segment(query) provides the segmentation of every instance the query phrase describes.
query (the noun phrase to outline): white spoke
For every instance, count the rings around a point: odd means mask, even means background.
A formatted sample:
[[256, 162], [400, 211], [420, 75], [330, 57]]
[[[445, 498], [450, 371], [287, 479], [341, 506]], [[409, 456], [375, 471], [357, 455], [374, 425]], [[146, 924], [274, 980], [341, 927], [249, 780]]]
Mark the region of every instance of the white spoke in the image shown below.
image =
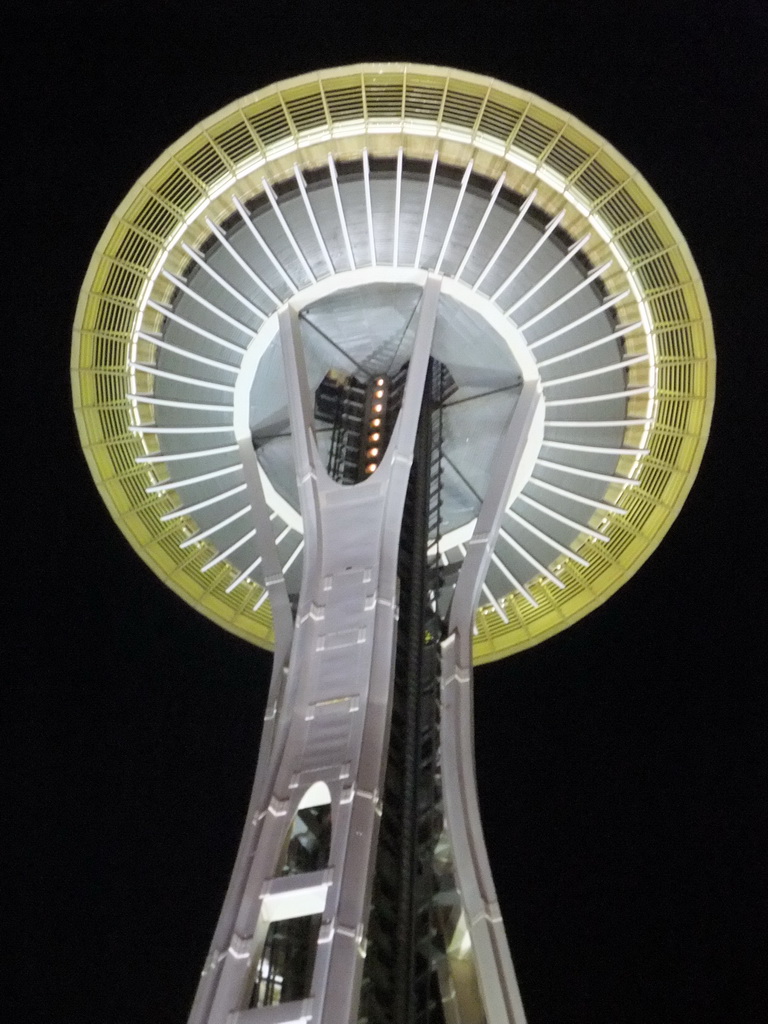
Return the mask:
[[488, 599], [499, 616], [505, 624], [509, 623], [508, 617], [492, 592], [485, 582], [482, 585], [482, 591]]
[[560, 580], [546, 567], [540, 562], [502, 528], [499, 531], [501, 537], [516, 551], [527, 561], [551, 582], [560, 589], [565, 589], [565, 584]]
[[[233, 202], [243, 222], [293, 295], [297, 292], [297, 287], [284, 269], [280, 261], [276, 257], [256, 227], [247, 210], [237, 197], [233, 197]], [[276, 305], [280, 305], [282, 300], [258, 278], [258, 277], [243, 260], [244, 267], [257, 284], [272, 298]]]
[[182, 453], [149, 455], [136, 457], [135, 461], [140, 464], [147, 463], [158, 463], [175, 461], [212, 456], [234, 452], [238, 450], [238, 444], [224, 446]]
[[536, 463], [541, 466], [558, 471], [586, 478], [625, 485], [634, 486], [640, 485], [638, 480], [583, 469], [555, 462], [545, 459], [537, 458]]
[[295, 238], [281, 210], [276, 196], [271, 186], [267, 180], [263, 177], [262, 185], [269, 202], [286, 236], [290, 245], [297, 257], [305, 273], [313, 284], [316, 280], [316, 277]]
[[250, 503], [231, 515], [189, 538], [179, 544], [180, 549], [185, 549], [206, 538], [234, 522], [252, 510]]
[[222, 501], [246, 489], [246, 484], [242, 483], [226, 491], [217, 494], [191, 505], [173, 511], [160, 516], [160, 521], [168, 521], [191, 513], [200, 509]]
[[225, 593], [230, 593], [254, 571], [262, 562], [262, 556], [259, 556], [256, 560], [238, 575], [228, 586], [225, 590]]
[[231, 393], [234, 393], [234, 386], [216, 383], [163, 370], [156, 367], [129, 361], [127, 366], [134, 370], [146, 373], [152, 376], [175, 381], [193, 386]]
[[504, 316], [509, 316], [517, 310], [528, 301], [547, 283], [566, 265], [579, 253], [591, 236], [587, 234], [571, 246], [566, 254], [520, 298], [513, 303], [505, 312]]
[[473, 165], [473, 160], [470, 160], [462, 178], [459, 191], [444, 239], [435, 268], [435, 273], [439, 273], [441, 268], [442, 262], [448, 248], [452, 234], [454, 228], [470, 177]]
[[609, 503], [596, 499], [588, 498], [576, 492], [570, 490], [539, 479], [535, 477], [530, 477], [529, 482], [546, 490], [567, 498], [581, 504], [622, 515], [626, 514], [627, 511]]
[[509, 570], [499, 557], [494, 553], [490, 556], [493, 562], [513, 586], [515, 590], [519, 593], [534, 607], [538, 607], [538, 603], [529, 592], [516, 578]]
[[491, 296], [491, 301], [496, 301], [499, 295], [511, 284], [527, 265], [539, 250], [547, 241], [549, 237], [559, 224], [564, 216], [565, 210], [563, 209], [550, 221], [542, 234], [536, 242]]
[[560, 449], [600, 454], [632, 455], [639, 456], [643, 456], [649, 454], [649, 449], [645, 449], [618, 447], [609, 447], [588, 445], [556, 441], [544, 439], [541, 445]]
[[335, 272], [329, 253], [310, 202], [304, 178], [298, 164], [294, 164], [294, 174], [302, 197], [303, 203], [314, 232], [317, 241], [330, 274], [334, 274]]
[[479, 224], [456, 272], [456, 280], [460, 279], [480, 236], [491, 213], [493, 207], [505, 181], [505, 171], [499, 178], [494, 188]]
[[547, 426], [559, 428], [578, 429], [583, 427], [590, 428], [595, 428], [619, 426], [649, 426], [653, 421], [649, 419], [618, 419], [616, 420], [597, 420], [593, 421], [573, 420], [546, 420]]
[[620, 362], [555, 379], [542, 381], [543, 388], [558, 386], [563, 384], [598, 376], [617, 370], [622, 370], [630, 366], [636, 365], [643, 362], [647, 362], [649, 357], [646, 353], [637, 356], [622, 360]]
[[[551, 357], [538, 363], [538, 367], [541, 368], [563, 361], [598, 347], [611, 341], [622, 337], [643, 325], [639, 321], [628, 325], [622, 326], [616, 330], [608, 334], [583, 345], [573, 348], [556, 356]], [[647, 359], [647, 353], [642, 357]]]
[[174, 353], [182, 357], [201, 364], [206, 365], [235, 374], [239, 373], [239, 366], [235, 366], [194, 353], [175, 345], [168, 343], [163, 339], [152, 335], [142, 331], [136, 331], [136, 337], [149, 342], [157, 347]]
[[[186, 243], [182, 243], [182, 249], [206, 274], [240, 302], [244, 306], [263, 320], [266, 315], [225, 278], [210, 266], [203, 255]], [[248, 275], [265, 293], [268, 297], [273, 299], [276, 303], [280, 302], [255, 273], [249, 267]], [[245, 261], [235, 251], [228, 241], [223, 245], [241, 267]]]
[[242, 464], [238, 464], [188, 478], [180, 480], [171, 480], [149, 486], [144, 489], [148, 493], [158, 493], [196, 484], [220, 477], [225, 475], [229, 475], [242, 469]]
[[301, 540], [296, 547], [291, 555], [282, 567], [283, 574], [286, 573], [301, 552], [304, 546], [304, 540]]
[[603, 314], [614, 305], [629, 294], [629, 289], [608, 297], [604, 301], [601, 305], [591, 310], [585, 314], [532, 343], [528, 346], [532, 350], [554, 339], [597, 316]]
[[599, 402], [613, 400], [622, 398], [627, 399], [637, 395], [647, 394], [652, 390], [650, 386], [635, 388], [630, 388], [623, 391], [566, 399], [550, 400], [546, 399], [546, 406], [551, 407]]
[[438, 154], [436, 150], [433, 157], [429, 175], [424, 207], [421, 221], [415, 258], [414, 263], [414, 267], [418, 268], [420, 264], [423, 244], [433, 189], [435, 176], [438, 160]]
[[256, 612], [268, 598], [268, 590], [266, 586], [263, 592], [257, 602], [253, 607], [253, 611]]
[[170, 308], [157, 303], [152, 300], [148, 300], [148, 306], [160, 313], [165, 317], [214, 342], [228, 349], [237, 353], [241, 358], [245, 350], [244, 347], [231, 342], [209, 331], [182, 317]]
[[221, 433], [233, 433], [233, 428], [231, 425], [219, 426], [186, 426], [168, 427], [151, 424], [141, 425], [136, 425], [132, 424], [127, 427], [130, 432], [140, 434], [198, 434]]
[[275, 545], [279, 545], [286, 536], [291, 532], [291, 526], [286, 526], [275, 540]]
[[525, 200], [517, 214], [511, 226], [493, 254], [486, 266], [480, 274], [472, 287], [473, 292], [477, 290], [493, 267], [504, 249], [522, 221], [528, 209], [532, 204], [537, 193], [535, 188]]
[[232, 413], [233, 409], [232, 405], [201, 403], [177, 400], [156, 398], [152, 395], [142, 395], [130, 393], [126, 393], [125, 397], [129, 400], [155, 406], [161, 406], [177, 408], [194, 409], [209, 411]]
[[569, 300], [575, 295], [583, 289], [588, 286], [606, 270], [610, 267], [613, 261], [609, 260], [594, 270], [578, 284], [543, 310], [536, 314], [518, 328], [523, 332], [547, 316]]
[[255, 527], [242, 537], [201, 567], [201, 572], [205, 572], [214, 567], [253, 538], [256, 534]]
[[329, 152], [328, 161], [334, 195], [339, 219], [350, 269], [356, 268], [342, 202], [338, 181], [338, 176], [333, 156]]
[[[169, 281], [195, 301], [228, 323], [250, 336], [254, 335], [254, 329], [240, 321], [201, 295], [187, 284], [182, 278], [163, 270], [162, 274]], [[264, 315], [258, 310], [259, 316], [264, 320]]]
[[370, 172], [368, 152], [367, 148], [363, 150], [363, 167], [366, 208], [369, 241], [370, 257], [371, 266], [377, 266], [372, 209], [370, 182]]
[[395, 202], [394, 232], [393, 251], [393, 266], [398, 267], [399, 229], [401, 198], [403, 155], [402, 147], [398, 149], [396, 179]]
[[516, 522], [521, 525], [539, 539], [550, 546], [555, 550], [567, 556], [572, 558], [578, 563], [585, 567], [589, 565], [588, 561], [569, 548], [550, 537], [538, 528], [530, 523], [513, 510], [508, 509], [506, 513]]
[[[605, 541], [610, 540], [607, 536], [564, 515], [554, 510], [532, 498], [524, 494], [520, 494], [519, 499], [552, 518], [582, 533], [584, 533], [596, 540]], [[568, 554], [573, 554], [569, 550]]]

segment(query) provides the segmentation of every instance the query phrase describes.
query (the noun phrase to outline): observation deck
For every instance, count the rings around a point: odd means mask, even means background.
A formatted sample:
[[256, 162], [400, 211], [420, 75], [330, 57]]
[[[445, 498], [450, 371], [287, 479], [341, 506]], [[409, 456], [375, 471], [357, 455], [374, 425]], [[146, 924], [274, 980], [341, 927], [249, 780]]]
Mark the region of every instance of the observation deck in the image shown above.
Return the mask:
[[226, 628], [265, 647], [274, 645], [271, 617], [252, 539], [243, 528], [243, 478], [237, 437], [252, 436], [291, 587], [301, 578], [302, 525], [288, 471], [284, 390], [276, 352], [276, 309], [289, 298], [299, 298], [314, 382], [328, 369], [381, 368], [406, 359], [417, 292], [428, 270], [444, 277], [436, 339], [460, 388], [446, 422], [445, 467], [452, 517], [440, 551], [449, 562], [460, 556], [491, 469], [492, 442], [509, 410], [504, 391], [529, 376], [541, 380], [546, 412], [529, 446], [527, 478], [509, 507], [478, 610], [474, 648], [480, 663], [544, 640], [606, 599], [646, 558], [676, 515], [699, 464], [711, 414], [714, 370], [711, 324], [703, 291], [687, 246], [666, 209], [640, 175], [594, 132], [547, 103], [512, 87], [465, 73], [415, 65], [359, 65], [294, 79], [246, 97], [197, 126], [160, 158], [134, 187], [106, 229], [87, 275], [76, 317], [73, 382], [78, 422], [87, 457], [112, 514], [145, 561], [181, 596]]

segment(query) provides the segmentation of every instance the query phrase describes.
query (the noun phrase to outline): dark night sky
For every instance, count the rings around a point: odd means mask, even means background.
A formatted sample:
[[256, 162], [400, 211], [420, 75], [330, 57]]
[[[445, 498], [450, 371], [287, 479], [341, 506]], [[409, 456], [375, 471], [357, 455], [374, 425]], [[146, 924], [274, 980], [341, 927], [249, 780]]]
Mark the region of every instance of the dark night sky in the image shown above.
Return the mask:
[[477, 763], [485, 836], [530, 1024], [759, 1024], [768, 1017], [758, 934], [764, 885], [765, 716], [759, 537], [766, 526], [757, 492], [765, 431], [757, 406], [766, 384], [764, 293], [758, 290], [757, 253], [764, 255], [764, 212], [766, 7], [743, 0], [713, 9], [701, 4], [471, 4], [367, 5], [222, 3], [58, 3], [53, 22], [42, 5], [28, 4], [13, 49], [20, 56], [15, 76], [6, 71], [5, 104], [13, 94], [17, 166], [5, 199], [5, 241], [21, 277], [10, 306], [18, 410], [9, 416], [8, 460], [24, 445], [15, 494], [24, 517], [9, 542], [23, 590], [8, 611], [13, 650], [11, 797], [11, 960], [17, 963], [9, 1020], [86, 1024], [183, 1024], [228, 880], [248, 798], [270, 659], [197, 615], [161, 584], [130, 550], [99, 499], [78, 447], [67, 382], [71, 324], [86, 264], [107, 220], [132, 183], [162, 150], [196, 122], [243, 94], [292, 74], [367, 59], [404, 59], [456, 66], [509, 80], [574, 113], [615, 145], [657, 189], [687, 237], [710, 297], [718, 347], [718, 407], [701, 474], [679, 519], [647, 565], [603, 608], [545, 645], [477, 674]]

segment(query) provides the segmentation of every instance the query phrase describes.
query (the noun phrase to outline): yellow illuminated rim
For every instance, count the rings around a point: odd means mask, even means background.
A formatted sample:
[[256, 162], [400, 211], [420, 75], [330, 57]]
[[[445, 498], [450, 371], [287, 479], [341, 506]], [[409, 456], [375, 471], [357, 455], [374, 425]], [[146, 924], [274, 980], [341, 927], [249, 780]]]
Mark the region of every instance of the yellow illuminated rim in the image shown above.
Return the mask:
[[[261, 178], [274, 182], [292, 176], [294, 162], [306, 167], [324, 165], [330, 151], [337, 160], [358, 158], [366, 147], [372, 156], [394, 156], [401, 146], [406, 157], [431, 157], [437, 148], [441, 162], [463, 167], [473, 158], [475, 171], [495, 179], [506, 169], [508, 186], [527, 192], [536, 181], [538, 205], [548, 211], [567, 206], [563, 227], [573, 235], [588, 222], [595, 236], [585, 251], [595, 266], [611, 254], [617, 259], [616, 280], [630, 283], [632, 294], [616, 311], [644, 321], [639, 344], [651, 346], [653, 364], [629, 369], [629, 385], [653, 383], [652, 393], [628, 400], [628, 415], [651, 416], [654, 422], [642, 441], [648, 451], [634, 471], [640, 485], [614, 492], [624, 516], [597, 511], [593, 520], [611, 540], [599, 545], [582, 535], [572, 547], [589, 561], [587, 568], [564, 556], [556, 560], [564, 590], [540, 576], [529, 584], [538, 608], [513, 592], [505, 602], [508, 624], [490, 607], [479, 609], [474, 647], [475, 663], [489, 662], [536, 644], [571, 624], [607, 599], [650, 555], [677, 515], [698, 470], [711, 420], [715, 367], [712, 325], [705, 294], [688, 246], [663, 203], [636, 170], [601, 137], [560, 109], [520, 89], [483, 77], [450, 69], [410, 64], [361, 64], [289, 79], [245, 97], [200, 123], [166, 151], [137, 182], [112, 217], [89, 264], [76, 312], [71, 366], [74, 407], [82, 446], [102, 497], [129, 542], [166, 584], [198, 610], [236, 635], [271, 650], [274, 640], [269, 602], [254, 610], [262, 589], [249, 580], [225, 594], [238, 571], [225, 561], [203, 575], [200, 570], [216, 551], [207, 541], [181, 550], [178, 543], [195, 529], [186, 516], [163, 523], [159, 517], [179, 505], [174, 493], [146, 494], [150, 468], [133, 461], [148, 450], [129, 429], [131, 381], [127, 365], [136, 321], [152, 322], [147, 300], [167, 301], [171, 286], [157, 274], [160, 264], [177, 273], [187, 263], [180, 244], [198, 245], [209, 234], [204, 218], [221, 221], [231, 213], [231, 189], [242, 198], [262, 191]], [[624, 445], [637, 447], [642, 427], [628, 427]], [[150, 406], [139, 407], [139, 415], [150, 423]]]

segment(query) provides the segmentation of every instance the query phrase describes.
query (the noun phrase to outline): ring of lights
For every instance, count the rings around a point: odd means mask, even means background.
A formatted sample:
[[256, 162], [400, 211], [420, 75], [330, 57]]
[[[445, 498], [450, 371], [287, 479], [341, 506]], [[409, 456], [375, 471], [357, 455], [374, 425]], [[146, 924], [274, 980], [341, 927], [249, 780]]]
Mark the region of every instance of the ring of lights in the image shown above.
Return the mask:
[[[150, 404], [159, 376], [134, 367], [152, 366], [158, 351], [153, 345], [175, 285], [189, 263], [189, 248], [197, 250], [232, 213], [232, 196], [246, 202], [292, 178], [297, 163], [306, 173], [326, 165], [330, 153], [336, 163], [403, 156], [463, 170], [468, 167], [491, 183], [506, 175], [505, 187], [524, 197], [536, 189], [536, 208], [551, 221], [561, 214], [561, 227], [570, 239], [583, 239], [583, 257], [594, 269], [613, 262], [598, 276], [624, 329], [627, 421], [613, 475], [630, 483], [607, 482], [602, 508], [595, 505], [579, 534], [526, 582], [525, 590], [504, 595], [502, 613], [495, 602], [478, 610], [475, 661], [488, 661], [536, 643], [584, 615], [614, 592], [646, 559], [671, 524], [696, 474], [709, 428], [714, 388], [714, 347], [706, 299], [690, 252], [665, 207], [637, 172], [594, 132], [540, 99], [506, 85], [466, 73], [414, 65], [361, 65], [293, 79], [244, 98], [203, 122], [162, 155], [133, 188], [107, 226], [88, 269], [76, 314], [72, 366], [76, 418], [87, 460], [110, 511], [136, 550], [177, 593], [224, 627], [262, 646], [271, 647], [271, 616], [259, 581], [242, 576], [211, 540], [193, 541], [199, 528], [192, 516], [174, 515], [183, 504], [173, 488], [160, 489], [172, 476], [172, 463], [134, 461], [162, 456], [162, 435], [151, 432], [157, 407]], [[575, 448], [552, 426], [549, 440], [560, 462]]]

